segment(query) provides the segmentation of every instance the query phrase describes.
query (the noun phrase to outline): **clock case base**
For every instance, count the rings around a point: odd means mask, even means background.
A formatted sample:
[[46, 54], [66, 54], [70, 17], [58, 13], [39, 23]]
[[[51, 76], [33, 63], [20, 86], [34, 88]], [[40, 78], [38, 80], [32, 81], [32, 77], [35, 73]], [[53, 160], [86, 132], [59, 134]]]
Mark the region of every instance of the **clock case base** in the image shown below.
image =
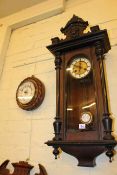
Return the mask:
[[96, 157], [104, 152], [106, 152], [109, 148], [111, 152], [112, 151], [116, 144], [116, 141], [114, 140], [96, 141], [91, 141], [89, 140], [85, 141], [79, 140], [78, 142], [74, 141], [71, 142], [67, 141], [49, 141], [45, 143], [49, 146], [53, 146], [54, 148], [53, 154], [54, 152], [55, 156], [56, 159], [56, 153], [58, 148], [60, 147], [62, 151], [63, 151], [77, 158], [78, 162], [78, 166], [90, 167], [94, 167], [96, 164]]

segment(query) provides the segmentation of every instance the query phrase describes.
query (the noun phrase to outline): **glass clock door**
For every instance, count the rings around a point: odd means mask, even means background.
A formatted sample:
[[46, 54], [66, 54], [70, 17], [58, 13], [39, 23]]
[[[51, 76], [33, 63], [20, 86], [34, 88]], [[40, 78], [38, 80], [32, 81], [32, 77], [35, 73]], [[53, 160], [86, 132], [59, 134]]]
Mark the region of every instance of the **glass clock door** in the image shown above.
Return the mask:
[[89, 59], [83, 56], [75, 56], [77, 57], [73, 58], [69, 65], [67, 66], [66, 73], [66, 119], [67, 131], [72, 131], [70, 132], [77, 131], [94, 130], [95, 128], [96, 113], [96, 98], [94, 82], [93, 73], [91, 63]]

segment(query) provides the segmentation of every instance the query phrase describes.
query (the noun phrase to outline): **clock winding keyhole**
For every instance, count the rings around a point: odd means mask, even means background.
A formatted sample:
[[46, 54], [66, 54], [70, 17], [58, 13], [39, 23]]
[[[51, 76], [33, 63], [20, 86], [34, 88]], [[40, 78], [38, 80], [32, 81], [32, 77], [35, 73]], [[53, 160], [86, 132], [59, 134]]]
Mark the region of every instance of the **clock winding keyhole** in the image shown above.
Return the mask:
[[26, 94], [29, 92], [26, 90], [23, 92]]

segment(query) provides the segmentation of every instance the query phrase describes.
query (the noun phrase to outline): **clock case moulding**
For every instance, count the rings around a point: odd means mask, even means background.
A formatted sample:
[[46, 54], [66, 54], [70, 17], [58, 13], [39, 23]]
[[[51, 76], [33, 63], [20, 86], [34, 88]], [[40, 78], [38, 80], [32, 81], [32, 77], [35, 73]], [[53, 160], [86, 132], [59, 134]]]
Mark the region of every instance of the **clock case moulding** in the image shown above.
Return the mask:
[[[88, 22], [74, 15], [68, 22], [64, 28], [61, 28], [61, 32], [66, 36], [65, 39], [59, 39], [58, 37], [52, 38], [52, 44], [46, 47], [55, 57], [56, 81], [56, 115], [55, 120], [53, 124], [54, 128], [55, 136], [52, 140], [47, 141], [46, 144], [54, 148], [53, 152], [56, 160], [60, 153], [59, 148], [63, 151], [73, 156], [78, 159], [78, 165], [81, 166], [92, 167], [96, 165], [95, 159], [99, 155], [104, 152], [106, 152], [106, 155], [109, 157], [110, 163], [114, 154], [114, 148], [117, 143], [112, 133], [112, 119], [110, 115], [107, 94], [105, 78], [104, 71], [104, 54], [108, 52], [111, 48], [106, 28], [101, 31], [98, 25], [96, 26], [90, 27], [90, 31], [86, 33], [83, 32], [88, 26]], [[92, 135], [93, 135], [93, 130], [91, 131], [79, 132], [75, 131], [75, 132], [68, 136], [67, 130], [66, 119], [67, 121], [66, 114], [66, 106], [65, 102], [66, 94], [65, 70], [64, 63], [66, 63], [73, 53], [83, 53], [87, 55], [89, 51], [90, 49], [93, 53], [91, 57], [93, 63], [95, 58], [96, 64], [93, 68], [98, 79], [100, 83], [95, 81], [95, 85], [98, 96], [96, 97], [98, 102], [97, 107], [98, 112], [97, 121], [98, 124], [95, 127], [98, 125], [99, 127], [95, 128], [99, 136], [95, 139]]]

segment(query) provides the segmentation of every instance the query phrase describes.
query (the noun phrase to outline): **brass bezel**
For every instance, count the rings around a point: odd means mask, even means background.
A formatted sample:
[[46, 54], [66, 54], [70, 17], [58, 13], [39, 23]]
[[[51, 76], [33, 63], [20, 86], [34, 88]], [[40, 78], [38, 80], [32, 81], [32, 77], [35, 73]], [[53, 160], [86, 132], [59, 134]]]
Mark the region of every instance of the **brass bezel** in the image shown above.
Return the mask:
[[[91, 112], [87, 111], [89, 112], [85, 111], [87, 112], [82, 112], [80, 117], [80, 121], [84, 124], [91, 124], [93, 120], [93, 116]], [[90, 116], [90, 120], [88, 122], [84, 122], [82, 119], [82, 117], [84, 114], [88, 114]]]
[[[70, 69], [69, 68], [70, 72], [69, 70], [71, 76], [74, 78], [79, 79], [86, 78], [84, 77], [88, 76], [91, 70], [91, 63], [89, 59], [87, 57], [78, 55], [79, 56], [75, 56], [73, 60], [72, 58], [72, 60], [69, 67]], [[80, 77], [76, 75], [75, 77], [74, 74], [72, 72], [73, 70], [71, 65], [76, 61], [82, 59], [84, 59], [88, 61], [88, 64], [90, 64], [90, 70], [87, 71], [89, 72], [85, 75]], [[82, 62], [83, 62], [83, 61], [82, 60]], [[85, 62], [85, 61], [84, 60], [84, 62]]]

